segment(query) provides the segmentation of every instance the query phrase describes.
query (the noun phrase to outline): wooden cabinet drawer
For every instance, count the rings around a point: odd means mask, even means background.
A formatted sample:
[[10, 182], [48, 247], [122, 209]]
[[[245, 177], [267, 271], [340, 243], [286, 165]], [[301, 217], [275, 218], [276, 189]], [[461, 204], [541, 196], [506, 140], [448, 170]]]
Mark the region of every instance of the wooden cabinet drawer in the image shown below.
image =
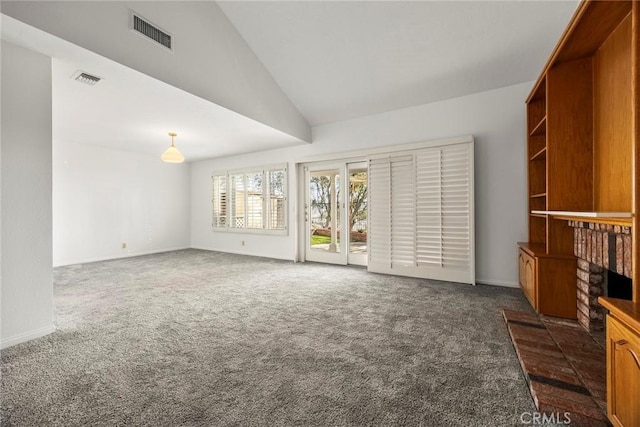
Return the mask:
[[640, 336], [609, 314], [607, 320], [607, 402], [609, 417], [615, 426], [636, 427], [640, 425]]

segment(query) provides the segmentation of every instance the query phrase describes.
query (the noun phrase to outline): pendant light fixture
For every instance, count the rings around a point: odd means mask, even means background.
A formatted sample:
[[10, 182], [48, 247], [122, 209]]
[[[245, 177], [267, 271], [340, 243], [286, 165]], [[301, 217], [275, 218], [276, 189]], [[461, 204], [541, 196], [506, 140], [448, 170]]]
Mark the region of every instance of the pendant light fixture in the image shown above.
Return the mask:
[[168, 134], [171, 138], [171, 146], [162, 154], [161, 158], [164, 162], [173, 163], [182, 163], [185, 159], [181, 152], [175, 147], [174, 142], [174, 138], [178, 134], [171, 132]]

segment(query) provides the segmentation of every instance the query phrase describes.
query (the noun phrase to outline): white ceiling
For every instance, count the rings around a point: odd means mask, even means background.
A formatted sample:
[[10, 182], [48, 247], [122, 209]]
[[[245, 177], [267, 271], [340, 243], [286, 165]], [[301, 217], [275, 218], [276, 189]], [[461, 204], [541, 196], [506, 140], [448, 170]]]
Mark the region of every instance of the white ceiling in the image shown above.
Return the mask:
[[[176, 145], [189, 161], [260, 151], [304, 143], [296, 138], [124, 66], [101, 56], [3, 15], [2, 20], [2, 39], [35, 50], [52, 57], [53, 123], [53, 141], [87, 144], [160, 156], [170, 144], [169, 132], [177, 132]], [[103, 78], [94, 87], [75, 81], [72, 77], [78, 70]]]
[[281, 87], [311, 124], [316, 125], [384, 112], [451, 98], [533, 80], [538, 76], [546, 60], [579, 3], [575, 0], [561, 1], [352, 1], [345, 2], [323, 1], [260, 1], [256, 2], [234, 1], [218, 2], [222, 9]]
[[[91, 61], [67, 61], [54, 58], [52, 68], [53, 92], [53, 140], [88, 144], [155, 155], [159, 157], [170, 144], [169, 132], [176, 132], [175, 144], [188, 161], [193, 161], [242, 153], [259, 151], [301, 143], [298, 139], [210, 102], [111, 61], [103, 59], [98, 63]], [[102, 81], [92, 87], [70, 78], [79, 70], [102, 77]]]
[[[312, 125], [334, 122], [455, 97], [535, 79], [578, 3], [573, 0], [548, 2], [438, 2], [364, 1], [342, 2], [319, 1], [247, 2], [221, 2], [220, 6], [278, 83]], [[189, 161], [259, 151], [302, 143], [298, 139], [157, 80], [3, 15], [2, 20], [2, 38], [53, 57], [53, 139], [151, 154], [159, 156], [170, 143], [168, 132], [177, 132], [176, 144]], [[102, 77], [102, 81], [91, 88], [70, 78], [78, 69]]]

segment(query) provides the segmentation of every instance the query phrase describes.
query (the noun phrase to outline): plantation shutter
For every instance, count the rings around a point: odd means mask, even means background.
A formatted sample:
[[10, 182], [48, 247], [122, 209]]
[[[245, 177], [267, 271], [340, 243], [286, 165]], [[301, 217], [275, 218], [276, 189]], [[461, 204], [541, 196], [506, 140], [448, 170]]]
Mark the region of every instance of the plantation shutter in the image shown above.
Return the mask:
[[[389, 159], [377, 159], [369, 161], [368, 172], [368, 194], [370, 206], [368, 216], [368, 223], [369, 231], [368, 235], [369, 271], [375, 271], [371, 266], [375, 265], [377, 269], [391, 268], [391, 163]], [[370, 208], [375, 205], [375, 209]]]
[[391, 184], [391, 264], [392, 268], [413, 267], [415, 263], [415, 189], [414, 156], [404, 156], [391, 159]]
[[244, 174], [238, 174], [234, 175], [230, 175], [230, 210], [229, 227], [234, 228], [245, 228], [245, 191]]
[[441, 188], [442, 184], [440, 163], [441, 159], [441, 150], [426, 150], [417, 154], [416, 188], [417, 222], [416, 230], [417, 244], [416, 258], [417, 266], [440, 268], [443, 262], [442, 253], [442, 235], [443, 231], [441, 199]]
[[246, 211], [245, 216], [245, 220], [246, 228], [253, 229], [262, 229], [264, 222], [264, 196], [263, 185], [264, 175], [262, 171], [245, 174], [246, 183], [245, 200]]
[[473, 244], [473, 143], [467, 143], [416, 150], [406, 155], [369, 160], [369, 271], [468, 283], [475, 283], [475, 266]]
[[227, 200], [226, 181], [226, 175], [218, 175], [212, 177], [213, 181], [213, 196], [212, 200], [213, 212], [213, 227], [225, 227], [227, 223], [227, 208], [226, 204]]
[[462, 271], [469, 271], [471, 264], [471, 200], [469, 154], [467, 147], [450, 147], [441, 150], [441, 205], [443, 226], [442, 239], [442, 255], [444, 268]]

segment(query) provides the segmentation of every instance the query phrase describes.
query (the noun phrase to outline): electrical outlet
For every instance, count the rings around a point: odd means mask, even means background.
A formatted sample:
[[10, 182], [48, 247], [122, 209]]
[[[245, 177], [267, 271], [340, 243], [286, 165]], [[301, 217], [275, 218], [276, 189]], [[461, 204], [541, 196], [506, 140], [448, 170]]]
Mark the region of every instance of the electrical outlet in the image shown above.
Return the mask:
[[242, 247], [243, 246], [245, 246], [245, 242], [243, 239], [241, 242]]
[[127, 248], [127, 244], [126, 242], [122, 242], [122, 249], [126, 249]]

